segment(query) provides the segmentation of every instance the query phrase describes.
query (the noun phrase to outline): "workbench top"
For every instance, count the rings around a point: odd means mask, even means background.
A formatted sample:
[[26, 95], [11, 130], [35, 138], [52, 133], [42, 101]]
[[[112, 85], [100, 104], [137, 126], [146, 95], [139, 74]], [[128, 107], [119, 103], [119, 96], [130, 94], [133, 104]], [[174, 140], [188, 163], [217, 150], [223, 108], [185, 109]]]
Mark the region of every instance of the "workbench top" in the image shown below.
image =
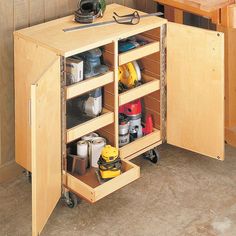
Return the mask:
[[[165, 19], [154, 16], [142, 19], [141, 19], [139, 24], [135, 25], [126, 25], [116, 24], [99, 27], [76, 31], [70, 32], [64, 32], [63, 29], [70, 28], [81, 25], [73, 21], [75, 16], [69, 16], [59, 19], [55, 20], [28, 28], [21, 30], [15, 32], [15, 35], [32, 41], [39, 45], [46, 47], [60, 55], [67, 57], [87, 50], [107, 44], [119, 39], [125, 38], [154, 28], [159, 27], [168, 22]], [[133, 13], [133, 10], [127, 7], [116, 4], [107, 5], [107, 9], [103, 18], [97, 19], [95, 23], [113, 20], [113, 11], [120, 15], [123, 15]], [[89, 44], [91, 48], [87, 48]], [[141, 12], [140, 12], [140, 14], [146, 14]]]
[[184, 9], [189, 10], [187, 9], [192, 8], [199, 9], [199, 11], [202, 11], [211, 12], [223, 7], [231, 4], [235, 2], [234, 0], [154, 0], [154, 1], [170, 6], [177, 7], [177, 6], [184, 10]]

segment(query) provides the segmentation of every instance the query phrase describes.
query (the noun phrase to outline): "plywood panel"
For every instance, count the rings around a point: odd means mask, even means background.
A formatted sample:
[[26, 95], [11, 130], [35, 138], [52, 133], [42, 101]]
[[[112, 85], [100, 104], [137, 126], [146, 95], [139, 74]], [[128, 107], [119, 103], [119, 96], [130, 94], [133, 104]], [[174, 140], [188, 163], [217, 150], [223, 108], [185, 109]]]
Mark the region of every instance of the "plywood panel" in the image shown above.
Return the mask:
[[173, 23], [168, 23], [167, 64], [167, 120], [167, 141], [171, 144], [218, 159], [224, 160], [224, 35], [220, 33], [201, 29]]
[[[45, 49], [25, 40], [15, 36], [15, 95], [17, 98], [15, 102], [15, 126], [16, 140], [15, 144], [16, 150], [16, 162], [31, 172], [30, 143], [30, 129], [29, 122], [30, 112], [29, 108], [30, 102], [30, 88], [31, 84], [35, 82], [45, 71], [57, 57], [57, 55]], [[15, 134], [13, 131], [11, 135]]]
[[[59, 20], [52, 21], [49, 23], [28, 29], [25, 29], [18, 32], [23, 37], [30, 37], [32, 41], [34, 41], [49, 48], [59, 54], [67, 57], [84, 51], [92, 48], [101, 46], [110, 43], [117, 37], [128, 37], [133, 35], [138, 34], [146, 30], [150, 30], [163, 24], [166, 23], [166, 19], [159, 18], [154, 16], [143, 19], [140, 23], [131, 27], [127, 25], [114, 24], [112, 32], [109, 27], [111, 26], [99, 27], [96, 28], [96, 37], [91, 37], [94, 33], [94, 28], [84, 29], [82, 34], [80, 30], [76, 30], [72, 32], [63, 32], [63, 28], [64, 29], [75, 27], [75, 23], [72, 21], [74, 17], [70, 16]], [[118, 11], [120, 15], [130, 13], [130, 9], [116, 4], [113, 4], [107, 7], [106, 13], [103, 18], [98, 21], [102, 22], [107, 21], [113, 19], [113, 11]]]
[[43, 74], [36, 83], [31, 86], [31, 144], [32, 166], [32, 236], [38, 236], [41, 232], [49, 217], [57, 203], [61, 195], [61, 94], [60, 69], [60, 58], [58, 57]]
[[225, 73], [225, 117], [226, 134], [225, 132], [226, 137], [226, 141], [230, 144], [234, 146], [236, 146], [236, 128], [235, 130], [236, 124], [236, 79], [235, 81], [236, 69], [235, 65], [236, 57], [236, 47], [235, 43], [236, 37], [236, 29], [229, 28], [218, 26], [218, 30], [219, 30], [225, 33], [225, 64], [226, 68]]
[[236, 60], [236, 43], [235, 45], [236, 39], [236, 29], [228, 29], [227, 36], [228, 36], [227, 41], [226, 55], [228, 63], [227, 67], [228, 75], [228, 85], [227, 83], [228, 94], [227, 98], [228, 100], [229, 118], [229, 127], [235, 127], [236, 125], [236, 78], [235, 80], [236, 70], [235, 62]]

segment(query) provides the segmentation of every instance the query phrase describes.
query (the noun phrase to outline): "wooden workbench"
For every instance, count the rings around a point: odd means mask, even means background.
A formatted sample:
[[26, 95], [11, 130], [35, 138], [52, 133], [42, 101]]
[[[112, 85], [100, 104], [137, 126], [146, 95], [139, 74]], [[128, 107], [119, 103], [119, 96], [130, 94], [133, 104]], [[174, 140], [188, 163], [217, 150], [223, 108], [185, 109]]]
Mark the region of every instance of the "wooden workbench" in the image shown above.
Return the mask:
[[236, 5], [234, 0], [205, 1], [199, 0], [186, 1], [180, 0], [153, 0], [156, 2], [165, 5], [165, 17], [170, 21], [179, 23], [183, 23], [183, 12], [191, 13], [211, 20], [211, 22], [215, 24], [217, 30], [225, 33], [225, 138], [226, 142], [236, 147], [236, 69], [235, 65], [236, 57]]

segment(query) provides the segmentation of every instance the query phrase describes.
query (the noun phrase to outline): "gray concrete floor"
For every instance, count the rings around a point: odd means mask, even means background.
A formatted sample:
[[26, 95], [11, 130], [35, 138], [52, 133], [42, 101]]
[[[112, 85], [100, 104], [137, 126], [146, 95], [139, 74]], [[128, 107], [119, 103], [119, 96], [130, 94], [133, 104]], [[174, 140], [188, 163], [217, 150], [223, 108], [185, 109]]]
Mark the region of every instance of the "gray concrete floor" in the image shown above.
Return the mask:
[[[84, 201], [75, 209], [70, 209], [64, 206], [63, 202], [59, 202], [43, 231], [42, 236], [74, 236], [117, 235], [142, 236], [146, 235], [169, 236], [236, 236], [236, 149], [226, 145], [226, 161], [222, 162], [167, 145], [160, 146], [161, 161], [158, 166], [146, 161], [139, 157], [133, 161], [141, 167], [141, 178], [129, 185], [92, 205]], [[19, 178], [0, 185], [0, 235], [21, 236], [31, 235], [31, 186], [22, 174]]]

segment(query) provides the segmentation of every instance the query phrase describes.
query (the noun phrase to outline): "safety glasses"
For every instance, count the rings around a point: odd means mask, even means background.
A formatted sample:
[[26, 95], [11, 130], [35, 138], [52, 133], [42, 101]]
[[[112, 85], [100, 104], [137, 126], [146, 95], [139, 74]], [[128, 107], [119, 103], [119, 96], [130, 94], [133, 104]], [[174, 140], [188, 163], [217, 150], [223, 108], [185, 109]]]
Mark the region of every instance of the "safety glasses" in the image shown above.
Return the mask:
[[114, 14], [113, 19], [119, 24], [135, 25], [138, 24], [140, 21], [140, 16], [138, 12], [136, 11], [135, 11], [131, 14], [121, 16], [119, 15], [115, 12], [112, 13]]

